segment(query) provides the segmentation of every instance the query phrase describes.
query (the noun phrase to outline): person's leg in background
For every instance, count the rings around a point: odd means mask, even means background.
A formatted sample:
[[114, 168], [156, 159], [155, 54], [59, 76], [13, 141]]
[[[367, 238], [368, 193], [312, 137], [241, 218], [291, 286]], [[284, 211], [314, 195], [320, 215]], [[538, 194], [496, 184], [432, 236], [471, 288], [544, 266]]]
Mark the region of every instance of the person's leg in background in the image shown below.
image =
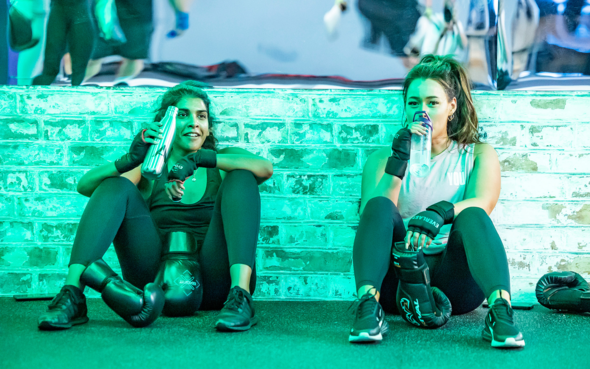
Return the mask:
[[202, 310], [216, 310], [222, 308], [215, 326], [222, 330], [246, 330], [256, 323], [257, 319], [254, 315], [252, 296], [256, 285], [255, 258], [260, 222], [260, 195], [254, 174], [245, 170], [235, 170], [227, 173], [219, 189], [210, 226], [199, 254], [203, 278], [203, 295]]
[[50, 11], [47, 23], [45, 53], [42, 73], [33, 79], [33, 85], [50, 85], [55, 79], [59, 71], [60, 63], [66, 47], [66, 37], [68, 29], [68, 25], [66, 15], [66, 8], [57, 2], [51, 2]]
[[72, 86], [77, 86], [82, 83], [86, 74], [86, 69], [92, 53], [94, 45], [95, 29], [93, 21], [88, 3], [84, 1], [73, 10], [73, 18], [71, 26], [68, 32], [68, 42], [72, 65]]
[[161, 250], [161, 241], [146, 204], [137, 188], [127, 179], [123, 177], [106, 178], [93, 193], [82, 215], [72, 249], [65, 285], [50, 305], [50, 310], [39, 318], [39, 323], [44, 325], [44, 329], [62, 329], [87, 322], [85, 298], [83, 292], [85, 286], [81, 281], [81, 276], [89, 265], [102, 258], [112, 243], [115, 247], [124, 279], [136, 287], [141, 289], [148, 283], [153, 281], [158, 269]]
[[49, 12], [49, 0], [30, 0], [26, 1], [20, 0], [12, 6], [18, 6], [20, 11], [22, 7], [26, 7], [30, 13], [32, 19], [31, 26], [33, 34], [33, 38], [39, 38], [39, 43], [31, 48], [20, 52], [18, 57], [17, 78], [18, 85], [32, 85], [33, 77], [41, 73], [43, 62], [43, 55], [45, 48], [47, 15]]
[[170, 3], [175, 11], [176, 21], [175, 29], [169, 32], [167, 35], [168, 38], [174, 38], [179, 36], [183, 34], [189, 27], [189, 17], [190, 9], [194, 1], [195, 0], [170, 0]]

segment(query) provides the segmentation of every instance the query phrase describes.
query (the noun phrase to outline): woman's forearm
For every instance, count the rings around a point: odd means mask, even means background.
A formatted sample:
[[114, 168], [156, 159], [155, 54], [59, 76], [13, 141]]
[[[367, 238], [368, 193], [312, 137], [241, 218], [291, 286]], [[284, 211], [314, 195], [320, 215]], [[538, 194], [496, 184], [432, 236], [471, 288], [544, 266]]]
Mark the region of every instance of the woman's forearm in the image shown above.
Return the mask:
[[84, 174], [80, 179], [77, 186], [77, 191], [81, 194], [85, 196], [90, 197], [93, 193], [95, 189], [99, 186], [104, 179], [111, 177], [120, 176], [120, 174], [117, 170], [115, 166], [114, 161], [100, 166], [93, 169]]
[[361, 200], [361, 205], [359, 211], [359, 215], [362, 215], [367, 202], [371, 199], [375, 197], [381, 196], [389, 198], [397, 207], [402, 181], [400, 178], [385, 173], [381, 178], [378, 183], [374, 190], [370, 192], [370, 196], [366, 197]]
[[250, 171], [257, 177], [264, 180], [269, 179], [273, 173], [273, 167], [270, 161], [261, 157], [250, 155], [228, 154], [217, 154], [217, 168], [227, 172], [239, 169], [242, 169]]

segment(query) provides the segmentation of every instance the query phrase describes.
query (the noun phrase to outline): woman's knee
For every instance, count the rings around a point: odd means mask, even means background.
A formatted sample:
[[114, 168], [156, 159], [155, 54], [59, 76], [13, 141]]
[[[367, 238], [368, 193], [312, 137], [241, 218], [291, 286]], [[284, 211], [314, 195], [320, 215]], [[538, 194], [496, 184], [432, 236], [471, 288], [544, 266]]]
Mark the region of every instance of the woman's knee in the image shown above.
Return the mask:
[[483, 208], [477, 207], [468, 207], [460, 212], [454, 221], [453, 224], [455, 227], [462, 224], [468, 224], [473, 225], [475, 221], [483, 224], [492, 224], [491, 220], [489, 216]]
[[117, 176], [113, 177], [108, 177], [103, 180], [99, 185], [95, 191], [99, 190], [107, 192], [114, 192], [118, 193], [126, 191], [139, 191], [135, 185], [128, 179], [124, 177]]
[[224, 179], [224, 182], [238, 182], [242, 184], [253, 184], [257, 186], [256, 178], [252, 172], [247, 170], [241, 169], [237, 169], [239, 170], [228, 171]]
[[377, 217], [382, 218], [388, 215], [392, 216], [395, 222], [399, 221], [402, 222], [402, 219], [398, 209], [394, 203], [389, 198], [382, 196], [378, 196], [369, 200], [365, 206], [362, 216], [373, 217]]

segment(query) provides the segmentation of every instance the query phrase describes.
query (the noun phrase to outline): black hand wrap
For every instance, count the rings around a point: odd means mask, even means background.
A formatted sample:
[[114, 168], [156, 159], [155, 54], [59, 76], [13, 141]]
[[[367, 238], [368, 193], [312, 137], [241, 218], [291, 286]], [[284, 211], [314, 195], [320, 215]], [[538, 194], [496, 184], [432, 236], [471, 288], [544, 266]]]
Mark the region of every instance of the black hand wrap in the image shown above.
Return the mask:
[[176, 163], [168, 174], [168, 182], [176, 181], [183, 182], [194, 173], [194, 172], [198, 167], [215, 168], [217, 164], [217, 154], [215, 151], [206, 149], [200, 149], [198, 151], [185, 156]]
[[441, 201], [426, 208], [426, 210], [433, 211], [440, 215], [443, 220], [445, 225], [453, 223], [454, 217], [454, 206], [451, 202], [445, 201]]
[[424, 234], [433, 240], [437, 236], [440, 231], [441, 226], [445, 223], [443, 219], [437, 212], [427, 210], [419, 213], [412, 218], [410, 220], [408, 224], [408, 231], [415, 232], [415, 233]]
[[137, 134], [131, 144], [128, 153], [124, 155], [115, 161], [115, 166], [118, 172], [122, 174], [131, 170], [142, 164], [146, 156], [148, 151], [151, 144], [144, 141], [143, 135], [146, 129], [144, 129]]
[[536, 297], [540, 304], [550, 309], [574, 311], [575, 312], [590, 312], [590, 285], [586, 282], [582, 276], [577, 273], [569, 271], [556, 272], [545, 274], [538, 282], [536, 288]]
[[426, 263], [422, 250], [416, 252], [405, 249], [405, 242], [396, 242], [392, 252], [395, 274], [399, 279], [399, 283], [397, 291], [396, 300], [398, 310], [404, 320], [411, 324], [421, 328], [438, 328], [444, 325], [449, 320], [452, 310], [451, 304], [445, 294], [437, 288], [430, 286], [430, 278], [428, 265]]
[[385, 169], [385, 173], [395, 176], [401, 179], [404, 177], [407, 167], [407, 163], [410, 158], [411, 146], [411, 131], [406, 128], [402, 128], [395, 134], [392, 146], [392, 153], [387, 162]]
[[408, 231], [424, 234], [433, 240], [437, 236], [443, 224], [452, 224], [454, 217], [454, 205], [451, 203], [446, 201], [442, 201], [428, 207], [426, 211], [420, 212], [411, 219], [408, 224]]

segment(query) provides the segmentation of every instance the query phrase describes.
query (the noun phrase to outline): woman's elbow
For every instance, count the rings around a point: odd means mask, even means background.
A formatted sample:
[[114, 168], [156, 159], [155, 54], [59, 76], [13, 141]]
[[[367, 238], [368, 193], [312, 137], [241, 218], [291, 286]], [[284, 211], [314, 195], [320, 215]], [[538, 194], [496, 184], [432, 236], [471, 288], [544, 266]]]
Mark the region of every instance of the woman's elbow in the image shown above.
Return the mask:
[[269, 179], [272, 177], [273, 173], [273, 166], [271, 162], [269, 161], [268, 160], [265, 166], [264, 166], [262, 175], [261, 177], [265, 179]]

